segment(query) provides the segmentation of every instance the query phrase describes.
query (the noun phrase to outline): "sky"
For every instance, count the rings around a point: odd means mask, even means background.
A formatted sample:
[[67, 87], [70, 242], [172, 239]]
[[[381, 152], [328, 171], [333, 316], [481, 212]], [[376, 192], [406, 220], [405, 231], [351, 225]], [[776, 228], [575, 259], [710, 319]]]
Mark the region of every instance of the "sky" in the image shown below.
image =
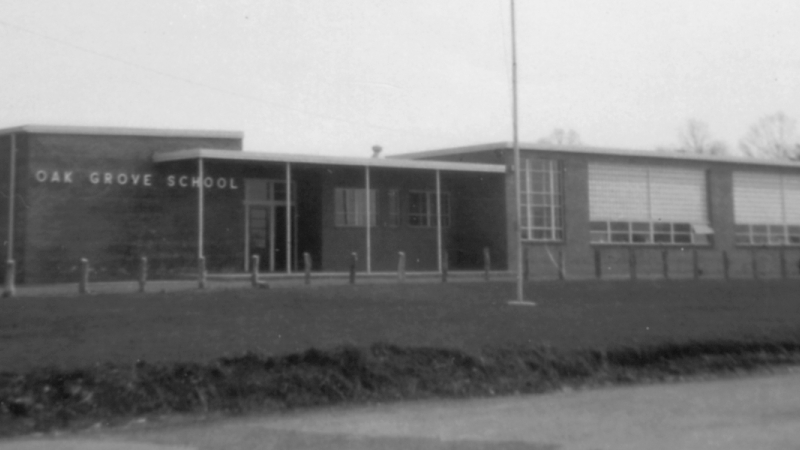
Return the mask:
[[[246, 150], [368, 157], [376, 144], [389, 154], [512, 140], [510, 0], [64, 0], [0, 0], [0, 128], [29, 124], [236, 130], [244, 132]], [[534, 142], [557, 128], [573, 128], [586, 146], [648, 150], [677, 144], [679, 131], [689, 118], [706, 122], [713, 137], [733, 147], [759, 118], [779, 111], [800, 120], [800, 3], [796, 0], [516, 0], [520, 141]]]

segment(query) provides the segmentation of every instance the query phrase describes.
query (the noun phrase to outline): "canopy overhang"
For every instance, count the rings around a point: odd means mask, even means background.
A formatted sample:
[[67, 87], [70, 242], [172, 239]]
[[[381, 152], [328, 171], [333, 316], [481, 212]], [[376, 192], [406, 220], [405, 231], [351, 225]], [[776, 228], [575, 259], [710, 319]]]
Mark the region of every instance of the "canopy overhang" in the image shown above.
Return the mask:
[[211, 149], [187, 149], [153, 154], [153, 163], [163, 163], [177, 161], [185, 161], [201, 159], [209, 161], [254, 162], [267, 162], [312, 165], [329, 165], [359, 167], [409, 169], [449, 171], [456, 172], [505, 173], [506, 169], [505, 165], [491, 164], [479, 164], [443, 161], [427, 161], [377, 158], [337, 157], [315, 155], [289, 154]]

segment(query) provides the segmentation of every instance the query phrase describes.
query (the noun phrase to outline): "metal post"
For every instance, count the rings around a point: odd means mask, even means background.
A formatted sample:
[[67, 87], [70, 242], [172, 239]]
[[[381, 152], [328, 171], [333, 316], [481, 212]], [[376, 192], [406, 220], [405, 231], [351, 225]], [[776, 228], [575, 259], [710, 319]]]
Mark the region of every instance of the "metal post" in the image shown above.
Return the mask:
[[594, 253], [595, 270], [595, 274], [597, 279], [602, 279], [602, 264], [601, 253], [599, 248], [595, 248]]
[[140, 259], [139, 272], [139, 277], [138, 281], [139, 285], [139, 293], [145, 293], [147, 280], [148, 270], [148, 260], [146, 256], [142, 256]]
[[89, 294], [89, 289], [88, 285], [89, 283], [89, 261], [85, 258], [80, 258], [80, 277], [78, 290], [79, 294]]
[[448, 280], [449, 263], [448, 260], [448, 252], [444, 251], [442, 255], [442, 259], [440, 261], [441, 271], [442, 283], [446, 283]]
[[310, 252], [304, 252], [303, 255], [304, 267], [305, 277], [304, 275], [306, 285], [310, 285], [311, 281], [311, 268], [312, 264]]
[[202, 256], [198, 258], [198, 289], [205, 289], [206, 285], [207, 272], [206, 271], [206, 258]]
[[198, 261], [198, 286], [201, 290], [205, 288], [206, 282], [204, 248], [204, 164], [202, 158], [198, 158], [198, 176], [199, 180], [198, 185], [198, 238], [198, 251], [197, 255]]
[[700, 271], [698, 249], [693, 249], [693, 278], [695, 279], [699, 279], [700, 277]]
[[5, 286], [3, 296], [4, 297], [14, 297], [16, 292], [15, 287], [16, 265], [15, 260], [6, 260]]
[[523, 279], [526, 283], [529, 279], [530, 275], [530, 260], [529, 262], [530, 250], [527, 246], [521, 249], [523, 256]]
[[563, 249], [559, 249], [558, 254], [558, 279], [562, 281], [565, 279], [565, 255]]
[[668, 251], [663, 249], [661, 253], [662, 257], [662, 266], [663, 276], [664, 280], [669, 279], [669, 272]]
[[356, 252], [351, 252], [351, 257], [349, 279], [350, 284], [355, 284], [356, 280], [356, 266], [358, 258]]
[[291, 226], [292, 210], [293, 206], [291, 201], [292, 197], [292, 189], [291, 164], [287, 162], [286, 165], [286, 211], [285, 215], [286, 231], [286, 272], [291, 274], [292, 250], [292, 239]]
[[437, 237], [437, 248], [438, 270], [441, 274], [443, 270], [442, 259], [442, 235], [441, 212], [441, 182], [440, 171], [436, 169], [435, 174], [436, 200], [436, 215]]
[[752, 264], [751, 262], [752, 267], [753, 277], [756, 281], [760, 278], [758, 268], [757, 254], [755, 249], [753, 249], [751, 253], [751, 258]]
[[629, 266], [630, 280], [635, 281], [637, 280], [637, 264], [635, 250], [631, 247], [627, 250], [629, 250]]
[[[484, 277], [485, 281], [490, 281], [491, 260], [489, 247], [484, 247], [483, 251], [484, 267]], [[520, 253], [522, 250], [520, 247]]]
[[786, 262], [785, 249], [781, 247], [780, 252], [780, 260], [781, 278], [786, 280], [787, 276], [787, 267]]
[[367, 165], [365, 168], [365, 186], [366, 208], [366, 269], [367, 273], [371, 273], [371, 206], [370, 179], [370, 169]]
[[518, 102], [516, 40], [515, 9], [515, 5], [514, 0], [510, 0], [512, 51], [512, 99], [513, 145], [513, 157], [514, 185], [515, 197], [513, 219], [513, 230], [515, 238], [516, 256], [516, 299], [511, 303], [516, 304], [522, 304], [533, 305], [533, 302], [529, 302], [524, 299], [524, 288], [523, 271], [524, 267], [520, 218], [521, 214], [521, 194], [520, 190], [521, 182], [521, 162], [518, 132]]
[[729, 281], [730, 277], [730, 263], [728, 254], [726, 250], [723, 250], [722, 255], [723, 259], [723, 263], [724, 279]]
[[14, 235], [15, 213], [16, 161], [16, 155], [17, 151], [16, 134], [10, 134], [9, 174], [8, 205], [8, 222], [7, 229], [8, 233], [7, 242], [7, 251], [6, 266], [5, 283], [3, 297], [13, 297], [16, 292], [15, 286], [16, 268], [14, 257]]
[[406, 257], [405, 253], [401, 251], [402, 252], [398, 252], [398, 282], [401, 283], [405, 282], [405, 275]]
[[259, 287], [259, 279], [260, 259], [260, 255], [252, 255], [251, 258], [250, 268], [251, 280], [251, 284], [253, 288]]

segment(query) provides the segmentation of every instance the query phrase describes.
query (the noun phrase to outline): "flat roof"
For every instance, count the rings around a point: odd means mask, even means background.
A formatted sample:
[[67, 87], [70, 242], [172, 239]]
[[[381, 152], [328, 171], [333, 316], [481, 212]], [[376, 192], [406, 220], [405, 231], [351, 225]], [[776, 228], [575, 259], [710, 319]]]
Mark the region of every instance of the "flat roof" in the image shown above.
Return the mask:
[[397, 159], [346, 157], [340, 157], [313, 155], [273, 153], [250, 151], [237, 151], [200, 148], [202, 149], [187, 149], [153, 154], [153, 162], [158, 163], [201, 159], [227, 161], [264, 162], [293, 163], [299, 164], [352, 166], [386, 168], [434, 170], [468, 172], [497, 173], [503, 173], [507, 170], [504, 165], [494, 164], [482, 164], [442, 161], [424, 161]]
[[128, 136], [171, 137], [221, 138], [230, 139], [243, 139], [244, 135], [242, 131], [220, 130], [200, 130], [178, 129], [138, 128], [109, 127], [93, 126], [64, 126], [42, 125], [22, 125], [22, 126], [0, 129], [0, 135], [4, 135], [16, 133], [47, 134], [101, 135]]
[[[684, 161], [739, 164], [772, 167], [800, 168], [800, 162], [791, 161], [722, 156], [713, 156], [685, 153], [635, 150], [597, 147], [571, 146], [556, 146], [548, 144], [532, 143], [519, 143], [521, 151], [544, 151], [557, 153], [561, 152], [565, 153], [610, 156], [636, 157]], [[386, 158], [415, 160], [419, 159], [475, 153], [493, 150], [513, 150], [513, 143], [505, 141], [501, 142], [406, 153], [388, 156]]]

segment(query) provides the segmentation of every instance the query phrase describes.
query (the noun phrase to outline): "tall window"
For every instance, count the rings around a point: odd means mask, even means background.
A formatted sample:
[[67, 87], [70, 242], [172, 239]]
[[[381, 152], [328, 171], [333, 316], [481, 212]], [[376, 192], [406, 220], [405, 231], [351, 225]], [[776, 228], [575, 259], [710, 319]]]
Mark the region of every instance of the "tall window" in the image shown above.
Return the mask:
[[[436, 191], [409, 191], [409, 204], [408, 221], [410, 226], [419, 227], [437, 227], [436, 213], [437, 211], [436, 204]], [[443, 192], [441, 194], [442, 201], [441, 210], [441, 224], [444, 228], [450, 226], [450, 200], [449, 193]]]
[[742, 245], [800, 245], [800, 176], [749, 172], [734, 172], [733, 177], [734, 209], [736, 228], [736, 243]]
[[388, 189], [388, 218], [387, 225], [391, 227], [396, 227], [400, 225], [400, 213], [399, 190], [397, 189]]
[[520, 211], [520, 222], [522, 239], [534, 241], [563, 241], [562, 186], [561, 166], [559, 161], [543, 159], [525, 158], [522, 162], [520, 177], [521, 200]]
[[589, 167], [590, 230], [592, 243], [643, 244], [669, 244], [673, 245], [708, 244], [708, 238], [713, 232], [708, 223], [705, 176], [704, 170], [648, 166], [642, 165], [591, 163]]
[[[343, 188], [336, 188], [334, 193], [335, 197], [335, 225], [345, 227], [361, 227], [366, 226], [366, 217], [367, 209], [365, 189]], [[375, 189], [370, 189], [370, 226], [376, 226], [377, 205]]]

